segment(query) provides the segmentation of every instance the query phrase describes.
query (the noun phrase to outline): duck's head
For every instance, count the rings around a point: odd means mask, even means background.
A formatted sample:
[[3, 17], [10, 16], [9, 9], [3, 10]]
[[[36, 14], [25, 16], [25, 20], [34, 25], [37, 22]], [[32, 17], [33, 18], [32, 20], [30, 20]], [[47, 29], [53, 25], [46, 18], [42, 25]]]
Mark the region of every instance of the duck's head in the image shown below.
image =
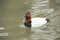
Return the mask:
[[31, 16], [30, 12], [27, 12], [25, 16], [25, 20], [24, 25], [30, 27], [31, 27]]
[[29, 12], [27, 12], [25, 16], [25, 19], [28, 20], [26, 21], [31, 20], [31, 13]]

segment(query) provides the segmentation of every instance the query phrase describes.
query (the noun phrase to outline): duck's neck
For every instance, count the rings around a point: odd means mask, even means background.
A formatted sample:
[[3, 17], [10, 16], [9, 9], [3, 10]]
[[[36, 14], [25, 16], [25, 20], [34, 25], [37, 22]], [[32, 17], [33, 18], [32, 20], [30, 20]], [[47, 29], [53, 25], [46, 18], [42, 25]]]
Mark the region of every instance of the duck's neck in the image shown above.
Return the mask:
[[30, 19], [25, 19], [25, 22], [30, 22], [32, 20]]

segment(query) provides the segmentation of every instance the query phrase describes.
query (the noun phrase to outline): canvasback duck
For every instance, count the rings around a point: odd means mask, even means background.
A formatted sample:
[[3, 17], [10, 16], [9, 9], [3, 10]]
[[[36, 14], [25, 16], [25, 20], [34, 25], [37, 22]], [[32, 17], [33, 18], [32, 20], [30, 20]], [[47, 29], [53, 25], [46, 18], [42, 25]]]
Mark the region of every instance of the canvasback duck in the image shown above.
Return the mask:
[[31, 18], [31, 16], [30, 12], [27, 12], [25, 16], [24, 25], [31, 28], [35, 27], [33, 28], [40, 27], [45, 24], [49, 22], [49, 19], [45, 18], [38, 18], [40, 17]]

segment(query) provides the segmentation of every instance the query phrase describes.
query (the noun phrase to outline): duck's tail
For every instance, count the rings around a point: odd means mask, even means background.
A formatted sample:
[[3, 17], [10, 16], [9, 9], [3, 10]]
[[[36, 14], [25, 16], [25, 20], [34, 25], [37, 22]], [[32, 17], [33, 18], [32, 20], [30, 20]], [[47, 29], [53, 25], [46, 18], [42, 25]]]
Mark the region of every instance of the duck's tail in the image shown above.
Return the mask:
[[51, 20], [47, 19], [46, 18], [47, 22], [47, 23]]

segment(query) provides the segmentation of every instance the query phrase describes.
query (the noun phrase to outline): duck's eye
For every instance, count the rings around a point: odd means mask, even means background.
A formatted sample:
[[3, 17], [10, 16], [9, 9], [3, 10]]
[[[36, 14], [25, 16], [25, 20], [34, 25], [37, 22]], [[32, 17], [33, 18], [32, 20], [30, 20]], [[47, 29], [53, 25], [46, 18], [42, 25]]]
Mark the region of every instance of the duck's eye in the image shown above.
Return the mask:
[[30, 18], [27, 16], [25, 16], [25, 18]]

